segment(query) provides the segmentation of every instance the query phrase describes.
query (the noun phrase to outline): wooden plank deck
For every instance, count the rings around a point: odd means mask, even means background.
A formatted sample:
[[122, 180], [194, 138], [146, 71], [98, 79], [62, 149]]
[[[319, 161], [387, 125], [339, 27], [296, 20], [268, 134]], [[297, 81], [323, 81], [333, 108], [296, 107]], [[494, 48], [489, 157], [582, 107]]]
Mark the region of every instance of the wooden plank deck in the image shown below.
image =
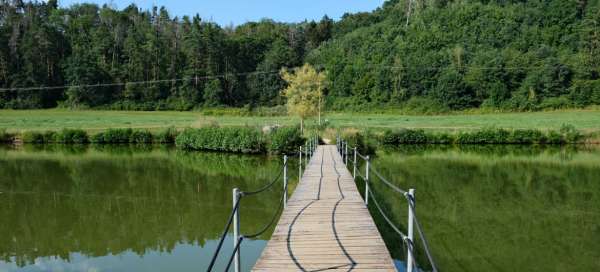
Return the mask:
[[321, 145], [317, 149], [280, 219], [272, 237], [252, 271], [396, 271], [393, 261], [356, 187], [351, 174], [345, 167], [335, 145]]

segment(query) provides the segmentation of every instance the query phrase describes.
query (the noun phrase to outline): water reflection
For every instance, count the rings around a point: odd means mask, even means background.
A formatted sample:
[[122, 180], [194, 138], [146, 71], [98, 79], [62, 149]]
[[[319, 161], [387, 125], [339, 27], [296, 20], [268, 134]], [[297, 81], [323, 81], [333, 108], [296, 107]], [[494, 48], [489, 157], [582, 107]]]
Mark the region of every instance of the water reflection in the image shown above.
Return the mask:
[[[210, 153], [187, 153], [168, 148], [117, 146], [92, 147], [78, 146], [26, 146], [18, 148], [3, 147], [0, 152], [0, 271], [46, 271], [50, 270], [81, 271], [156, 271], [173, 270], [182, 271], [201, 270], [206, 267], [216, 240], [220, 234], [231, 209], [231, 188], [255, 189], [264, 184], [280, 169], [280, 158]], [[242, 232], [254, 232], [265, 224], [265, 218], [270, 218], [281, 192], [273, 191], [258, 197], [245, 199], [242, 215]], [[244, 244], [244, 267], [250, 268], [260, 253], [268, 236]], [[228, 242], [226, 250], [234, 242]]]
[[[382, 174], [403, 188], [416, 188], [418, 214], [428, 237], [439, 268], [447, 271], [600, 271], [600, 183], [600, 152], [595, 148], [582, 147], [500, 146], [410, 146], [399, 149], [379, 151], [373, 163]], [[407, 205], [403, 198], [392, 192], [375, 180], [373, 189], [399, 224], [406, 226]], [[387, 228], [383, 219], [375, 216], [378, 226], [383, 232], [386, 243], [397, 259], [405, 259], [405, 251], [400, 240]], [[417, 262], [427, 270], [427, 261], [420, 246]]]

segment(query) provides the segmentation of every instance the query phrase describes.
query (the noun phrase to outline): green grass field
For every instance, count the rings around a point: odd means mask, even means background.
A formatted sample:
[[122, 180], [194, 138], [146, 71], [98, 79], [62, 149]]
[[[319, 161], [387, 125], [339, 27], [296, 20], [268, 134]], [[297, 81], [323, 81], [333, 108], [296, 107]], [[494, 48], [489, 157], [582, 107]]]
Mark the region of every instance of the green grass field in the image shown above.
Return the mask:
[[[204, 116], [198, 112], [144, 112], [122, 111], [82, 111], [54, 110], [27, 110], [23, 111], [7, 110], [0, 110], [0, 129], [5, 129], [10, 132], [30, 131], [57, 130], [64, 128], [79, 128], [89, 131], [97, 131], [109, 128], [146, 128], [152, 130], [172, 126], [179, 128], [204, 126], [209, 125], [240, 126], [290, 125], [299, 123], [297, 119], [292, 117], [252, 117], [230, 116]], [[387, 114], [332, 113], [324, 115], [323, 119], [327, 119], [332, 127], [381, 128], [420, 128], [430, 130], [442, 130], [446, 131], [478, 129], [484, 127], [558, 129], [564, 124], [572, 124], [577, 128], [586, 132], [600, 131], [600, 110], [595, 109], [525, 113], [455, 114], [432, 116], [414, 116]], [[314, 124], [315, 120], [307, 121], [308, 125]]]

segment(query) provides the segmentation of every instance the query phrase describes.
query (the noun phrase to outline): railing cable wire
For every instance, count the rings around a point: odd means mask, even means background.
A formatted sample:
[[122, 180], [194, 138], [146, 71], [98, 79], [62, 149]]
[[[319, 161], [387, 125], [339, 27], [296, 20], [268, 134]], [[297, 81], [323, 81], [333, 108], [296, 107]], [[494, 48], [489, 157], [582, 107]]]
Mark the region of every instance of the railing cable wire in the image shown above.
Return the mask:
[[213, 268], [217, 258], [219, 254], [226, 236], [231, 225], [233, 221], [234, 216], [236, 212], [239, 208], [239, 206], [241, 198], [239, 199], [238, 199], [234, 206], [234, 207], [231, 212], [225, 228], [220, 238], [219, 242], [215, 251], [212, 258], [208, 268], [207, 271], [208, 272], [212, 271]]

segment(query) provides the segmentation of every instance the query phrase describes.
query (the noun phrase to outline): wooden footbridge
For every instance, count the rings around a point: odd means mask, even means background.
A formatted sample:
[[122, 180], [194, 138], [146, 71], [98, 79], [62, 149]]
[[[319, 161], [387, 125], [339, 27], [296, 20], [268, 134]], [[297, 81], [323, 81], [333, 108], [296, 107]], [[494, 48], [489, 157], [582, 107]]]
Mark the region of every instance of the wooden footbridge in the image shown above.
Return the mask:
[[252, 271], [396, 271], [393, 261], [361, 196], [335, 145], [321, 145], [316, 149], [295, 191], [289, 200], [272, 237]]
[[[353, 157], [350, 161], [353, 166], [353, 176], [346, 167], [349, 160], [349, 145], [338, 137], [338, 145], [317, 145], [316, 138], [307, 142], [307, 149], [300, 149], [299, 156], [301, 179], [291, 198], [287, 200], [287, 156], [284, 156], [284, 163], [280, 173], [273, 181], [256, 191], [246, 192], [233, 189], [233, 208], [229, 218], [207, 271], [213, 271], [224, 241], [231, 227], [233, 231], [234, 247], [224, 272], [233, 267], [236, 272], [241, 271], [240, 258], [240, 248], [244, 239], [252, 239], [264, 234], [277, 222], [274, 232], [262, 254], [251, 270], [257, 272], [274, 271], [397, 271], [393, 260], [367, 208], [370, 200], [388, 224], [399, 235], [407, 249], [406, 272], [423, 270], [417, 264], [415, 257], [413, 231], [416, 227], [432, 271], [437, 271], [426, 240], [415, 213], [414, 190], [404, 191], [388, 181], [370, 166], [369, 156], [361, 156], [356, 147], [350, 148], [353, 152]], [[250, 235], [240, 233], [239, 209], [242, 198], [262, 193], [278, 184], [278, 180], [283, 180], [283, 191], [280, 204], [270, 222], [258, 232]], [[370, 187], [369, 171], [392, 190], [406, 198], [408, 205], [408, 222], [406, 235], [392, 222], [381, 207]], [[354, 181], [356, 177], [361, 177], [365, 182], [365, 198], [361, 197]], [[357, 157], [366, 161], [364, 177], [357, 168]], [[306, 162], [306, 169], [302, 173], [302, 162]], [[302, 154], [306, 154], [303, 161]], [[281, 212], [281, 217], [276, 221]]]

